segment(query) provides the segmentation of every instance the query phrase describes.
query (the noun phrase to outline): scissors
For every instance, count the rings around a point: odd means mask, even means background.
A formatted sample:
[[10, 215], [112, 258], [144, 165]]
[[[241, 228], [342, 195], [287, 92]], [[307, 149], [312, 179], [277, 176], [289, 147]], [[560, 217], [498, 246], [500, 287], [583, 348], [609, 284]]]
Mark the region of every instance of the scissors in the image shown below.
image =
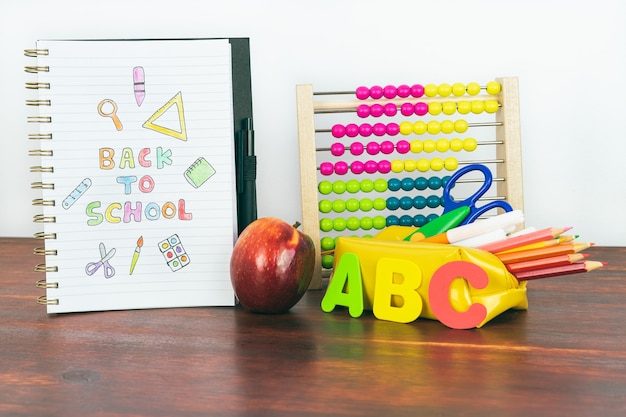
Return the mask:
[[115, 248], [108, 252], [106, 250], [104, 243], [100, 243], [99, 248], [101, 259], [97, 262], [91, 262], [87, 264], [85, 270], [88, 275], [93, 275], [100, 267], [104, 267], [104, 275], [106, 279], [110, 278], [115, 275], [115, 269], [109, 264], [108, 260], [114, 256], [116, 251]]
[[[460, 223], [461, 225], [470, 223], [476, 220], [482, 214], [495, 208], [500, 208], [507, 212], [514, 210], [509, 203], [500, 200], [489, 202], [477, 208], [476, 204], [479, 200], [490, 188], [492, 184], [493, 178], [491, 171], [485, 165], [479, 164], [470, 164], [457, 170], [449, 179], [444, 188], [442, 197], [444, 208], [444, 213], [463, 206], [468, 206], [470, 209], [470, 214]], [[451, 190], [462, 176], [471, 171], [480, 171], [484, 176], [484, 180], [482, 185], [474, 194], [462, 201], [455, 201], [451, 195]]]

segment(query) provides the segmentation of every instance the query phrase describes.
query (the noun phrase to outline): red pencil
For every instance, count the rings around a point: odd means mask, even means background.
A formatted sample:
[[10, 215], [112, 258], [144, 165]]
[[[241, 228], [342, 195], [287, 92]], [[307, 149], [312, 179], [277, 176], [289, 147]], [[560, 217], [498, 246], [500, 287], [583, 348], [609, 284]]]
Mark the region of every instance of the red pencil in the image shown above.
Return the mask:
[[571, 229], [571, 227], [565, 228], [547, 228], [513, 237], [504, 239], [500, 241], [495, 242], [480, 246], [477, 248], [494, 253], [509, 250], [518, 247], [546, 240], [553, 239], [566, 231]]
[[505, 265], [513, 263], [520, 262], [549, 257], [566, 254], [572, 254], [580, 252], [587, 248], [593, 246], [593, 243], [565, 243], [554, 246], [538, 249], [515, 252], [511, 252], [499, 254], [495, 254]]
[[520, 281], [553, 277], [557, 276], [587, 272], [600, 268], [606, 264], [606, 262], [592, 261], [586, 261], [584, 262], [579, 262], [571, 264], [530, 271], [522, 272], [513, 275]]
[[572, 264], [583, 260], [589, 256], [588, 254], [575, 253], [577, 254], [570, 254], [560, 255], [544, 258], [507, 264], [506, 267], [510, 272], [514, 273], [525, 272], [527, 271]]

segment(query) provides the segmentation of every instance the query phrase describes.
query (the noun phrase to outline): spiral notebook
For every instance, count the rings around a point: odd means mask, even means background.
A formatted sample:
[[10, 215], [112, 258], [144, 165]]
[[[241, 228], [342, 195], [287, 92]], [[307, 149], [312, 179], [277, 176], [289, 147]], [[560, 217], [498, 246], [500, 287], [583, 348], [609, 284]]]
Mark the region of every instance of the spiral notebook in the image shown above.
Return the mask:
[[24, 53], [36, 61], [25, 69], [35, 78], [25, 85], [33, 95], [26, 101], [33, 111], [29, 113], [30, 138], [41, 145], [29, 153], [40, 160], [30, 170], [41, 173], [41, 180], [32, 184], [43, 193], [32, 203], [43, 210], [34, 219], [43, 229], [34, 236], [43, 242], [34, 252], [46, 259], [35, 268], [46, 276], [36, 284], [46, 292], [37, 301], [46, 305], [48, 313], [154, 308], [234, 305], [235, 300], [229, 273], [229, 262], [237, 232], [235, 142], [239, 120], [251, 117], [249, 50], [247, 38], [233, 39], [135, 40], [43, 40]]

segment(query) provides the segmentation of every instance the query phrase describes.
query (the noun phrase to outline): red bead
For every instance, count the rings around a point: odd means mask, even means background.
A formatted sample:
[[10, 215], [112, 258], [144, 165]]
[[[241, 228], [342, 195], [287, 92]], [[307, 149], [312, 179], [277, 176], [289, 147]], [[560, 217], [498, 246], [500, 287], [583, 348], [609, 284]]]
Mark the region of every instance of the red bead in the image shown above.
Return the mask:
[[387, 160], [382, 160], [378, 162], [378, 168], [379, 172], [385, 174], [385, 173], [389, 173], [391, 170], [391, 162]]
[[427, 114], [428, 112], [428, 104], [424, 102], [419, 102], [415, 104], [414, 110], [416, 115], [422, 116]]
[[344, 154], [345, 148], [343, 144], [339, 143], [333, 143], [331, 146], [331, 154], [334, 156], [340, 156]]
[[370, 109], [370, 113], [372, 117], [380, 117], [384, 112], [384, 107], [380, 104], [373, 104]]
[[334, 170], [333, 165], [332, 163], [328, 162], [324, 162], [320, 164], [320, 173], [323, 175], [327, 176], [332, 174]]
[[345, 130], [345, 134], [349, 137], [355, 137], [358, 135], [359, 131], [359, 127], [355, 124], [351, 123], [351, 124], [346, 125]]
[[347, 163], [343, 161], [340, 161], [335, 164], [335, 173], [339, 175], [344, 175], [348, 172], [349, 168]]
[[344, 136], [346, 132], [346, 130], [345, 126], [340, 124], [337, 124], [333, 126], [331, 130], [332, 134], [332, 136], [336, 138], [340, 138]]
[[362, 118], [365, 118], [370, 116], [370, 108], [369, 106], [365, 104], [362, 104], [357, 107], [357, 115]]
[[397, 94], [397, 89], [395, 86], [391, 85], [386, 85], [383, 90], [383, 94], [385, 98], [390, 99], [395, 98]]
[[370, 92], [369, 88], [368, 88], [364, 86], [361, 86], [356, 89], [356, 97], [361, 100], [365, 100], [365, 99], [369, 98]]
[[380, 145], [376, 142], [369, 142], [366, 147], [366, 150], [368, 154], [372, 155], [376, 155], [380, 150]]
[[361, 155], [364, 151], [364, 147], [362, 143], [360, 142], [353, 142], [350, 146], [350, 151], [352, 155]]
[[380, 143], [380, 151], [384, 154], [389, 154], [393, 152], [395, 148], [393, 142], [387, 140]]
[[404, 84], [397, 87], [397, 96], [401, 98], [405, 98], [410, 96], [411, 94], [411, 87], [405, 84]]
[[377, 162], [372, 160], [368, 160], [365, 164], [365, 170], [368, 174], [372, 174], [377, 172], [378, 170], [378, 164]]
[[401, 140], [397, 142], [396, 147], [397, 151], [402, 154], [405, 154], [409, 152], [410, 150], [410, 144], [408, 141], [404, 140]]
[[357, 175], [362, 173], [363, 172], [365, 168], [365, 164], [363, 162], [359, 161], [353, 161], [350, 166], [350, 169], [352, 173], [357, 174]]
[[424, 87], [420, 84], [416, 84], [411, 87], [411, 95], [416, 98], [422, 97], [424, 94]]
[[414, 105], [410, 103], [403, 103], [400, 110], [401, 114], [405, 116], [410, 116], [414, 114]]
[[371, 125], [368, 123], [364, 123], [359, 126], [359, 134], [362, 136], [367, 137], [371, 135], [373, 130]]
[[372, 86], [370, 89], [370, 97], [374, 99], [380, 99], [383, 95], [383, 88], [380, 86]]
[[375, 123], [373, 127], [373, 131], [374, 135], [378, 136], [382, 136], [386, 134], [386, 128], [385, 124], [381, 123]]
[[397, 107], [395, 104], [391, 103], [387, 103], [384, 107], [384, 111], [385, 115], [391, 117], [396, 115], [397, 113]]
[[390, 123], [386, 126], [386, 133], [391, 136], [394, 136], [398, 134], [400, 129], [398, 124], [394, 122]]

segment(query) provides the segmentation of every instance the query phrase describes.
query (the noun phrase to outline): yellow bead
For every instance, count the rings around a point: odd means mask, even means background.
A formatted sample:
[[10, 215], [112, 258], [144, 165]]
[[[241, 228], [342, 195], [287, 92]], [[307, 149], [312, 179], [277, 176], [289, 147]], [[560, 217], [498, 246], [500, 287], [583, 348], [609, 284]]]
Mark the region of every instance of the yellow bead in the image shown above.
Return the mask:
[[436, 142], [433, 140], [428, 139], [423, 142], [424, 148], [424, 152], [431, 153], [435, 151], [436, 149]]
[[453, 152], [458, 152], [464, 149], [463, 144], [463, 140], [462, 140], [459, 138], [455, 138], [450, 141], [450, 150], [455, 151]]
[[433, 158], [430, 163], [431, 169], [434, 171], [440, 171], [443, 169], [444, 165], [444, 160], [440, 158]]
[[438, 89], [437, 85], [431, 83], [424, 86], [424, 95], [427, 97], [433, 97], [437, 95], [438, 93]]
[[479, 84], [475, 82], [470, 82], [467, 86], [467, 93], [470, 95], [474, 96], [479, 94], [481, 90], [480, 84]]
[[438, 152], [447, 152], [450, 148], [450, 141], [449, 141], [445, 139], [439, 139], [436, 143], [436, 147]]
[[469, 152], [474, 151], [477, 147], [477, 143], [476, 139], [472, 138], [465, 138], [463, 141], [463, 148], [464, 150]]
[[451, 101], [447, 101], [442, 104], [442, 112], [447, 115], [451, 115], [455, 113], [457, 110], [457, 104]]
[[497, 95], [501, 90], [501, 86], [499, 82], [495, 81], [492, 81], [488, 82], [486, 87], [487, 93], [493, 95]]
[[488, 113], [492, 113], [490, 114], [497, 112], [499, 108], [499, 104], [497, 100], [486, 100], [485, 103], [485, 111]]
[[404, 169], [404, 162], [401, 160], [393, 160], [391, 163], [391, 170], [395, 173], [399, 173], [403, 171]]
[[450, 84], [446, 83], [443, 83], [438, 86], [438, 90], [439, 96], [444, 97], [449, 97], [452, 92], [452, 88]]
[[404, 161], [404, 167], [405, 171], [410, 172], [411, 172], [415, 171], [417, 167], [417, 163], [416, 161], [411, 159], [408, 159]]
[[435, 120], [430, 120], [432, 121], [429, 121], [427, 126], [427, 130], [429, 134], [439, 134], [441, 130], [441, 126], [439, 122]]
[[427, 125], [425, 122], [421, 121], [418, 121], [413, 124], [413, 132], [416, 134], [420, 135], [426, 133], [427, 129]]
[[457, 110], [459, 114], [467, 114], [471, 112], [471, 104], [469, 101], [463, 100], [464, 101], [459, 101], [457, 104]]
[[460, 119], [456, 121], [455, 122], [455, 131], [458, 133], [464, 133], [468, 128], [468, 122], [464, 120]]
[[422, 158], [417, 161], [417, 169], [421, 172], [425, 172], [429, 170], [430, 168], [430, 163], [427, 159], [423, 158]]
[[480, 100], [475, 100], [471, 102], [471, 107], [472, 113], [477, 114], [479, 114], [483, 112], [485, 108], [485, 106], [484, 101]]
[[442, 104], [438, 102], [430, 102], [428, 106], [428, 113], [431, 115], [439, 115], [442, 111]]
[[463, 83], [457, 82], [459, 83], [454, 83], [452, 86], [452, 93], [453, 95], [458, 97], [463, 96], [466, 92], [466, 87]]
[[445, 120], [441, 122], [441, 132], [447, 134], [454, 132], [454, 122], [453, 122], [450, 120]]
[[413, 124], [410, 122], [406, 121], [399, 123], [399, 128], [400, 134], [405, 135], [410, 135], [412, 132], [413, 134]]
[[451, 158], [446, 158], [445, 163], [444, 161], [444, 166], [447, 171], [453, 171], [457, 169], [458, 167], [458, 160], [455, 158], [449, 157]]
[[410, 144], [410, 149], [412, 153], [418, 153], [422, 152], [424, 148], [423, 143], [421, 140], [412, 140]]

